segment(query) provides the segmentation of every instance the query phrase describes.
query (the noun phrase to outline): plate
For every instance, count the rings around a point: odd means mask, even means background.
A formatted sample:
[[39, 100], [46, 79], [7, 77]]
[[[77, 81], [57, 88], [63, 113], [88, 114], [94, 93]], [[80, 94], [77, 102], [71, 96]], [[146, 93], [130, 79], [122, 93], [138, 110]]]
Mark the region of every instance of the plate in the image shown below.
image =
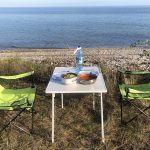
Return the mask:
[[77, 74], [73, 72], [66, 72], [68, 73], [63, 73], [61, 76], [61, 82], [64, 84], [72, 84], [77, 82]]
[[98, 72], [92, 71], [80, 71], [77, 78], [78, 83], [83, 84], [91, 84], [95, 83], [96, 80], [98, 76]]

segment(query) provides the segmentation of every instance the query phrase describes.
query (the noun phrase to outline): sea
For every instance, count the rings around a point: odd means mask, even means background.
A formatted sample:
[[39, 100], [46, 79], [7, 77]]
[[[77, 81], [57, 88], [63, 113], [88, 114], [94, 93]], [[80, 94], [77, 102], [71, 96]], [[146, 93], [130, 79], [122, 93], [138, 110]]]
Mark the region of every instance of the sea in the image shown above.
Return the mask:
[[86, 48], [95, 48], [102, 47], [106, 48], [113, 47], [128, 47], [133, 43], [138, 40], [150, 40], [150, 6], [130, 6], [126, 7], [120, 6], [116, 7], [45, 7], [31, 8], [33, 7], [25, 8], [0, 8], [0, 48], [73, 48], [79, 46]]

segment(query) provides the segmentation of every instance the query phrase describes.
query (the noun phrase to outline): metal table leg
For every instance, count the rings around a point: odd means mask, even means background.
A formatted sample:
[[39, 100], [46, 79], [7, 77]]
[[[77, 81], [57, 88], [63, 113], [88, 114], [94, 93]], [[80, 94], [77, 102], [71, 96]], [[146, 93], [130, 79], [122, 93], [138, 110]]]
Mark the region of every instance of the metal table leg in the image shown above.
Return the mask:
[[101, 131], [102, 129], [101, 134], [102, 138], [102, 142], [105, 143], [104, 132], [104, 128], [103, 115], [103, 101], [102, 92], [100, 95], [101, 109]]
[[54, 143], [54, 102], [55, 94], [53, 92], [52, 97], [52, 143]]
[[61, 93], [61, 100], [62, 108], [64, 108], [63, 103], [63, 93]]
[[95, 110], [95, 93], [93, 93], [93, 110]]

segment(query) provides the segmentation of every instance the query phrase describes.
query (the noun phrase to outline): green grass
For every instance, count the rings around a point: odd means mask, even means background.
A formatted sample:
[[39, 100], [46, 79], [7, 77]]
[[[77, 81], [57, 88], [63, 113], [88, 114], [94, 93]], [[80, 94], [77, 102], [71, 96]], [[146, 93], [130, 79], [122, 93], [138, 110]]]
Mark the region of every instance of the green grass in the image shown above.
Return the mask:
[[[96, 95], [96, 109], [94, 112], [92, 109], [92, 94], [64, 94], [64, 109], [61, 108], [60, 94], [56, 94], [55, 113], [55, 142], [52, 146], [51, 139], [51, 95], [45, 94], [45, 89], [47, 85], [48, 81], [53, 70], [57, 66], [62, 66], [63, 64], [58, 63], [52, 66], [49, 61], [47, 61], [40, 63], [27, 62], [20, 59], [10, 59], [8, 60], [0, 60], [0, 75], [10, 75], [24, 72], [26, 71], [35, 70], [35, 77], [38, 90], [37, 91], [37, 96], [35, 104], [35, 108], [37, 112], [35, 116], [35, 120], [34, 129], [35, 132], [33, 136], [30, 136], [22, 132], [11, 126], [5, 131], [1, 133], [0, 138], [0, 149], [9, 150], [35, 150], [58, 149], [79, 149], [83, 150], [89, 149], [116, 150], [126, 150], [133, 149], [148, 150], [150, 146], [150, 124], [143, 117], [139, 117], [134, 121], [129, 124], [125, 127], [120, 126], [120, 103], [118, 99], [118, 94], [116, 88], [116, 72], [99, 63], [98, 66], [102, 68], [102, 70], [108, 90], [108, 93], [104, 95], [104, 112], [105, 132], [106, 144], [104, 145], [101, 141], [101, 132], [100, 109], [100, 102], [99, 97], [100, 96]], [[13, 112], [5, 112], [1, 111], [0, 116], [0, 128], [4, 124], [8, 117], [14, 114]], [[25, 125], [29, 127], [31, 123], [29, 114], [24, 113], [18, 120], [20, 122]], [[127, 117], [136, 111], [128, 105], [125, 108], [127, 113], [125, 117]]]

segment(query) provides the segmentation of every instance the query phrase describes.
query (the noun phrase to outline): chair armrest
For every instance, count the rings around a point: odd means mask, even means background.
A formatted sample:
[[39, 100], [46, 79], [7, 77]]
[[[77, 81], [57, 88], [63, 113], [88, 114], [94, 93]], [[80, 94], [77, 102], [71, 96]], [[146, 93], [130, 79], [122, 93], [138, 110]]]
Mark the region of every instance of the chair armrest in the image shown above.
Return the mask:
[[29, 72], [17, 75], [9, 76], [0, 76], [1, 79], [12, 80], [24, 78], [26, 77], [34, 74], [34, 71], [30, 71], [32, 72]]
[[150, 90], [143, 90], [145, 89], [141, 90], [130, 88], [128, 88], [128, 92], [130, 93], [139, 94], [143, 94], [150, 93]]
[[139, 70], [135, 71], [137, 70], [133, 71], [131, 71], [125, 70], [127, 71], [123, 70], [119, 70], [118, 72], [122, 74], [126, 74], [135, 75], [139, 75], [150, 74], [150, 71], [145, 71]]

